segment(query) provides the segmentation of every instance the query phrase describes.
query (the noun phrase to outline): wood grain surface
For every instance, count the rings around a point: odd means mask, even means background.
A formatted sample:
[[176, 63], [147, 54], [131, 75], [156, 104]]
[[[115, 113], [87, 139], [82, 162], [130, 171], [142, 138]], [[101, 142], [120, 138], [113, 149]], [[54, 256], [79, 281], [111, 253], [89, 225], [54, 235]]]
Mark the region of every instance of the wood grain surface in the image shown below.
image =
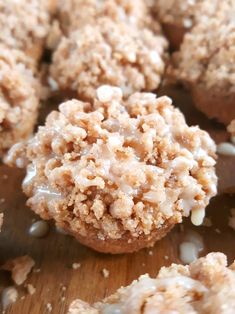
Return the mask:
[[[224, 190], [234, 190], [235, 184], [235, 158], [220, 157], [218, 162], [219, 189], [221, 194], [212, 200], [207, 212], [213, 223], [212, 227], [195, 227], [191, 225], [190, 220], [186, 219], [183, 225], [175, 227], [165, 238], [160, 241], [151, 249], [145, 249], [133, 254], [115, 256], [99, 254], [81, 245], [71, 237], [57, 233], [52, 221], [50, 225], [50, 231], [47, 237], [40, 239], [31, 238], [28, 234], [28, 230], [34, 219], [38, 219], [25, 205], [26, 198], [21, 191], [21, 182], [25, 171], [9, 168], [0, 164], [0, 200], [5, 199], [0, 205], [0, 212], [4, 212], [5, 216], [4, 224], [0, 236], [0, 264], [10, 258], [28, 254], [33, 257], [36, 262], [35, 268], [41, 272], [31, 272], [25, 284], [31, 283], [36, 289], [35, 295], [30, 296], [24, 286], [17, 287], [20, 296], [18, 301], [8, 309], [7, 313], [16, 314], [36, 314], [49, 313], [46, 304], [50, 303], [52, 307], [51, 313], [60, 314], [66, 313], [69, 305], [72, 300], [78, 297], [86, 301], [94, 302], [112, 293], [122, 285], [127, 285], [141, 274], [148, 273], [152, 276], [156, 275], [160, 267], [169, 265], [173, 262], [180, 263], [178, 249], [186, 230], [194, 230], [202, 235], [205, 247], [203, 254], [213, 251], [221, 251], [227, 254], [230, 263], [235, 257], [235, 231], [228, 227], [228, 220], [230, 208], [235, 208], [235, 196], [222, 194]], [[209, 131], [218, 143], [229, 138], [223, 126], [209, 121], [192, 106], [190, 97], [180, 89], [164, 89], [158, 94], [166, 94], [174, 98], [174, 104], [181, 108], [190, 124], [198, 124]], [[0, 270], [0, 290], [12, 284], [9, 273]], [[53, 106], [47, 105], [47, 108], [43, 110], [40, 121], [41, 124], [46, 111], [50, 111]], [[101, 271], [105, 268], [109, 271], [109, 277], [105, 279]], [[81, 267], [76, 270], [72, 268], [72, 263], [81, 263]]]

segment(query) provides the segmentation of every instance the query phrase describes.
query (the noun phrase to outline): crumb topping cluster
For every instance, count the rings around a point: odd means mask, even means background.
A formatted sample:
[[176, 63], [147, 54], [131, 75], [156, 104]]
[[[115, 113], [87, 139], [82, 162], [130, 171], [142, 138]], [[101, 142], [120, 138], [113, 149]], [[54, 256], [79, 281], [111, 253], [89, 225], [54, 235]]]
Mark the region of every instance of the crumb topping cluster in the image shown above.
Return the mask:
[[155, 31], [160, 32], [160, 27], [159, 22], [151, 18], [149, 11], [149, 7], [146, 3], [146, 1], [140, 0], [131, 1], [127, 0], [107, 0], [103, 1], [95, 0], [90, 0], [86, 1], [80, 0], [73, 0], [67, 1], [59, 0], [58, 7], [58, 13], [61, 26], [66, 35], [72, 31], [77, 30], [81, 27], [88, 24], [96, 24], [97, 19], [101, 18], [105, 16], [116, 22], [124, 22], [129, 24], [135, 27], [149, 27]]
[[189, 29], [194, 26], [197, 22], [207, 20], [208, 18], [217, 14], [221, 6], [221, 2], [226, 3], [231, 3], [232, 0], [227, 0], [223, 1], [219, 0], [164, 0], [159, 0], [154, 2], [154, 10], [156, 14], [159, 18], [162, 23], [167, 23], [184, 27], [185, 29]]
[[38, 98], [36, 95], [36, 89], [38, 88], [38, 84], [34, 76], [34, 66], [32, 60], [26, 56], [23, 52], [17, 50], [9, 49], [2, 45], [0, 45], [0, 155], [2, 155], [5, 150], [18, 141], [26, 138], [32, 131], [36, 119], [38, 107]]
[[186, 34], [183, 42], [181, 46], [180, 51], [175, 53], [173, 61], [174, 65], [173, 74], [176, 78], [189, 83], [190, 84], [200, 84], [209, 89], [214, 89], [220, 92], [221, 91], [228, 93], [235, 93], [235, 26], [234, 21], [235, 7], [235, 3], [229, 5], [225, 5], [219, 12], [219, 16], [204, 20], [196, 25], [191, 32]]
[[235, 262], [227, 268], [227, 260], [225, 255], [221, 253], [210, 253], [205, 257], [199, 259], [187, 266], [173, 264], [169, 267], [162, 267], [156, 279], [153, 279], [147, 275], [143, 275], [129, 286], [121, 288], [114, 294], [100, 302], [96, 303], [92, 306], [78, 299], [71, 303], [69, 310], [69, 314], [80, 314], [84, 313], [91, 314], [127, 313], [125, 312], [141, 314], [162, 313], [203, 314], [212, 313], [218, 314], [223, 313], [233, 313], [235, 308]]
[[125, 97], [136, 91], [148, 91], [156, 89], [160, 84], [165, 67], [164, 62], [164, 58], [167, 46], [167, 43], [164, 37], [160, 35], [154, 35], [150, 30], [146, 29], [139, 30], [125, 23], [114, 22], [107, 18], [97, 20], [96, 25], [86, 25], [78, 30], [71, 33], [69, 37], [63, 38], [54, 54], [51, 69], [51, 76], [57, 83], [62, 90], [73, 91], [77, 93], [79, 99], [91, 99], [95, 97], [95, 91], [101, 84], [107, 84], [119, 86], [122, 90]]
[[12, 149], [9, 155], [9, 160], [13, 159], [17, 162], [25, 148], [28, 161], [27, 175], [23, 183], [23, 189], [29, 198], [28, 205], [37, 213], [46, 219], [54, 218], [59, 227], [67, 227], [72, 233], [84, 236], [94, 233], [101, 239], [119, 239], [126, 232], [133, 237], [149, 234], [160, 227], [168, 220], [173, 218], [177, 222], [181, 222], [183, 216], [191, 215], [193, 223], [200, 224], [204, 216], [204, 210], [210, 198], [216, 194], [215, 155], [215, 146], [208, 134], [197, 127], [188, 127], [182, 114], [171, 105], [171, 100], [166, 97], [157, 98], [152, 93], [135, 93], [126, 100], [122, 100], [121, 88], [102, 86], [97, 91], [97, 97], [94, 101], [93, 105], [76, 100], [67, 101], [59, 106], [59, 111], [52, 112], [47, 118], [45, 126], [41, 126], [35, 136], [27, 143]]
[[[43, 0], [39, 1], [37, 0], [33, 0], [29, 1], [25, 0], [18, 1], [14, 0], [0, 0], [0, 28], [1, 26], [0, 39], [1, 43], [5, 44], [7, 47], [21, 50], [27, 54], [34, 58], [35, 54], [39, 56], [42, 52], [41, 41], [45, 39], [47, 34], [49, 30], [50, 22], [50, 11], [52, 7], [52, 2], [55, 0]], [[39, 53], [38, 48], [40, 51]]]

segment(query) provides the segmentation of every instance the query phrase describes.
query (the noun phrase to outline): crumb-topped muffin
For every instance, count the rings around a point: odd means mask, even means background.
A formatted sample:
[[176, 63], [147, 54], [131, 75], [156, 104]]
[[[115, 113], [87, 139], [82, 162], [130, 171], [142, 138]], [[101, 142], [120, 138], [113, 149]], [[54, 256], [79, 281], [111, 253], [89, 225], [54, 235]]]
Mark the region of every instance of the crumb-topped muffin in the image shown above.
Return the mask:
[[35, 70], [33, 61], [20, 51], [6, 48], [5, 46], [0, 44], [0, 157], [15, 143], [29, 137], [33, 130], [36, 120], [38, 112], [39, 102], [38, 96], [36, 95], [39, 85], [39, 84], [34, 75]]
[[0, 0], [0, 26], [1, 30], [0, 35], [0, 42], [13, 49], [18, 49], [23, 51], [27, 55], [31, 57], [35, 60], [38, 60], [42, 54], [43, 46], [50, 27], [50, 20], [52, 11], [55, 6], [55, 0], [30, 0], [32, 1], [22, 0], [18, 1], [14, 0]]
[[146, 29], [139, 30], [125, 23], [112, 22], [110, 19], [104, 18], [97, 21], [96, 25], [87, 25], [79, 30], [74, 32], [67, 38], [63, 38], [54, 54], [50, 71], [51, 76], [58, 85], [61, 90], [80, 99], [89, 100], [95, 97], [96, 90], [100, 85], [105, 84], [115, 85], [121, 87], [125, 97], [136, 91], [152, 91], [159, 87], [165, 67], [164, 59], [167, 46], [165, 38], [161, 35], [155, 35], [150, 31]]
[[40, 126], [35, 136], [26, 143], [19, 144], [9, 152], [8, 163], [14, 162], [19, 163], [20, 158], [28, 159], [27, 174], [23, 182], [23, 189], [29, 199], [26, 204], [44, 219], [54, 219], [58, 226], [74, 235], [79, 241], [101, 252], [119, 253], [135, 251], [143, 247], [152, 245], [176, 224], [181, 222], [183, 217], [191, 215], [192, 222], [196, 225], [202, 224], [206, 207], [211, 197], [216, 194], [215, 155], [215, 146], [208, 134], [197, 127], [189, 127], [180, 111], [172, 106], [171, 101], [167, 96], [158, 98], [152, 93], [135, 93], [124, 102], [121, 89], [104, 85], [97, 90], [97, 97], [92, 104], [75, 100], [67, 101], [59, 106], [59, 110], [49, 114], [45, 126]]
[[160, 32], [161, 28], [157, 20], [152, 19], [149, 11], [149, 7], [146, 3], [146, 1], [140, 0], [131, 1], [127, 0], [89, 0], [85, 1], [81, 0], [72, 0], [68, 1], [58, 0], [58, 15], [61, 27], [64, 33], [68, 35], [71, 31], [78, 30], [85, 25], [92, 24], [96, 24], [98, 18], [107, 17], [116, 22], [124, 22], [129, 24], [134, 27], [150, 27], [153, 31]]
[[173, 59], [173, 72], [170, 68], [170, 75], [173, 74], [174, 78], [183, 82], [188, 85], [192, 92], [193, 98], [196, 106], [210, 118], [215, 118], [219, 121], [228, 124], [231, 120], [235, 118], [235, 25], [233, 21], [235, 10], [235, 3], [232, 11], [224, 11], [224, 16], [220, 18], [212, 18], [195, 26], [193, 30], [185, 36], [179, 52], [175, 53]]
[[231, 7], [233, 0], [170, 0], [159, 0], [154, 2], [153, 9], [156, 16], [162, 24], [168, 38], [174, 50], [179, 48], [185, 34], [187, 32], [193, 28], [198, 22], [202, 23], [207, 22], [207, 20], [216, 15], [220, 15], [223, 10], [228, 7]]
[[121, 288], [114, 294], [100, 302], [96, 303], [92, 306], [78, 299], [71, 303], [68, 314], [105, 314], [121, 313], [140, 314], [160, 314], [165, 313], [188, 314], [231, 314], [235, 312], [235, 262], [227, 268], [227, 260], [225, 255], [221, 253], [210, 253], [205, 257], [199, 259], [187, 266], [173, 264], [168, 267], [162, 267], [159, 272], [157, 278], [151, 278], [147, 275], [143, 275], [137, 280], [133, 281], [131, 285]]

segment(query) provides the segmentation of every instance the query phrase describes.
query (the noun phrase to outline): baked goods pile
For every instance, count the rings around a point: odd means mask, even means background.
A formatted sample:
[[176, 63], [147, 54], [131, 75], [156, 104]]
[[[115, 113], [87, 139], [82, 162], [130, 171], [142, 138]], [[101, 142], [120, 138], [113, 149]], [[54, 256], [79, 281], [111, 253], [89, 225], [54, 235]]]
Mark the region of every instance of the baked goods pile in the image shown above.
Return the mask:
[[[180, 85], [190, 92], [196, 107], [209, 118], [223, 123], [231, 134], [231, 143], [224, 143], [234, 150], [235, 122], [235, 0], [152, 0], [148, 1], [112, 0], [42, 0], [12, 0], [0, 2], [0, 156], [7, 165], [26, 169], [26, 175], [22, 183], [22, 189], [28, 198], [27, 205], [44, 220], [53, 219], [57, 227], [74, 236], [77, 240], [99, 252], [116, 254], [133, 252], [153, 245], [186, 217], [190, 217], [195, 226], [203, 223], [206, 208], [211, 198], [217, 194], [216, 157], [216, 145], [208, 133], [197, 126], [189, 126], [180, 110], [174, 107], [174, 102], [168, 96], [156, 97], [156, 91], [168, 84]], [[93, 306], [77, 300], [72, 304], [69, 313], [146, 313], [161, 313], [177, 310], [181, 313], [228, 313], [227, 308], [235, 309], [233, 289], [228, 289], [228, 282], [234, 287], [234, 266], [227, 267], [225, 256], [219, 253], [214, 253], [188, 266], [172, 266], [168, 269], [162, 269], [156, 279], [143, 276], [127, 288], [120, 289], [116, 294]], [[34, 132], [41, 104], [47, 95], [46, 106], [55, 101], [59, 109], [50, 112], [41, 126]], [[0, 225], [4, 227], [3, 214], [0, 213]], [[222, 291], [226, 297], [226, 302], [221, 299]], [[138, 292], [138, 300], [133, 297]], [[216, 278], [218, 285], [213, 284]]]

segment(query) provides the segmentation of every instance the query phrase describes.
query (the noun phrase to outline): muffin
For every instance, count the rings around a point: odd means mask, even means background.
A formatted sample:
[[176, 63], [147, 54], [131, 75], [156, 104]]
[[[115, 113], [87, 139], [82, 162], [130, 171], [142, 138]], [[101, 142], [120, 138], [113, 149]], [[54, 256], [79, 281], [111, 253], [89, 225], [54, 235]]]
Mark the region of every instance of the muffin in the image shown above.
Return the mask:
[[173, 64], [169, 71], [169, 75], [182, 82], [191, 90], [192, 96], [196, 107], [204, 113], [210, 118], [214, 118], [225, 124], [229, 124], [231, 120], [235, 118], [235, 26], [233, 22], [234, 11], [229, 12], [224, 18], [214, 18], [208, 19], [206, 23], [201, 23], [194, 27], [192, 31], [185, 36], [179, 52], [176, 52], [173, 57]]
[[36, 62], [41, 57], [45, 40], [49, 30], [51, 14], [55, 8], [55, 4], [56, 0], [30, 0], [32, 1], [22, 0], [18, 1], [12, 0], [0, 0], [0, 25], [1, 29], [0, 38], [0, 43], [4, 44], [10, 48], [14, 49], [18, 49], [24, 52], [28, 56], [32, 57]]
[[153, 31], [160, 32], [160, 27], [159, 22], [151, 18], [149, 7], [146, 3], [146, 1], [140, 0], [131, 1], [127, 0], [89, 0], [85, 1], [81, 0], [72, 0], [68, 1], [58, 0], [58, 16], [63, 33], [67, 35], [71, 32], [79, 29], [85, 25], [92, 24], [96, 24], [98, 19], [104, 17], [108, 17], [112, 20], [116, 22], [120, 22], [121, 21], [129, 24], [135, 27], [150, 27]]
[[87, 25], [79, 30], [72, 33], [68, 38], [64, 37], [61, 41], [53, 56], [53, 60], [50, 70], [51, 77], [61, 91], [68, 97], [72, 96], [81, 99], [89, 101], [95, 97], [96, 92], [96, 88], [103, 84], [115, 85], [121, 87], [125, 98], [136, 91], [152, 91], [159, 87], [165, 67], [165, 62], [164, 60], [167, 46], [167, 42], [163, 36], [159, 35], [155, 35], [150, 31], [146, 29], [139, 30], [124, 23], [116, 23], [106, 18], [97, 20], [96, 25]]
[[235, 312], [235, 262], [227, 268], [227, 260], [225, 255], [221, 253], [210, 253], [205, 257], [199, 259], [187, 266], [173, 264], [168, 267], [162, 267], [159, 272], [156, 278], [150, 278], [147, 274], [132, 282], [129, 286], [120, 288], [117, 292], [100, 302], [90, 305], [78, 299], [72, 302], [69, 309], [68, 314], [99, 314], [103, 313], [108, 314], [114, 313], [147, 314], [158, 313], [203, 314], [231, 314]]
[[34, 64], [32, 60], [26, 56], [20, 51], [6, 48], [6, 47], [0, 44], [0, 157], [2, 157], [7, 150], [15, 143], [29, 137], [33, 130], [36, 120], [38, 112], [39, 104], [37, 93], [39, 85], [40, 85], [35, 77], [35, 73]]
[[154, 14], [160, 21], [173, 49], [178, 50], [183, 40], [184, 35], [189, 31], [199, 22], [206, 23], [209, 18], [216, 15], [219, 15], [224, 8], [232, 6], [232, 0], [190, 0], [159, 0], [154, 2], [153, 8]]
[[171, 101], [167, 96], [158, 98], [152, 93], [134, 93], [126, 101], [122, 99], [122, 89], [103, 85], [97, 91], [97, 97], [90, 103], [73, 100], [61, 104], [58, 111], [50, 113], [44, 126], [40, 126], [34, 137], [25, 143], [19, 144], [9, 152], [8, 164], [15, 162], [21, 165], [27, 159], [27, 174], [23, 182], [23, 190], [28, 197], [27, 205], [44, 219], [54, 219], [58, 227], [73, 235], [82, 243], [100, 252], [113, 253], [132, 252], [151, 245], [166, 234], [177, 223], [181, 223], [183, 217], [191, 215], [192, 222], [196, 225], [202, 224], [206, 207], [211, 197], [216, 194], [215, 155], [215, 146], [208, 134], [197, 127], [188, 127], [181, 112], [172, 106]]

